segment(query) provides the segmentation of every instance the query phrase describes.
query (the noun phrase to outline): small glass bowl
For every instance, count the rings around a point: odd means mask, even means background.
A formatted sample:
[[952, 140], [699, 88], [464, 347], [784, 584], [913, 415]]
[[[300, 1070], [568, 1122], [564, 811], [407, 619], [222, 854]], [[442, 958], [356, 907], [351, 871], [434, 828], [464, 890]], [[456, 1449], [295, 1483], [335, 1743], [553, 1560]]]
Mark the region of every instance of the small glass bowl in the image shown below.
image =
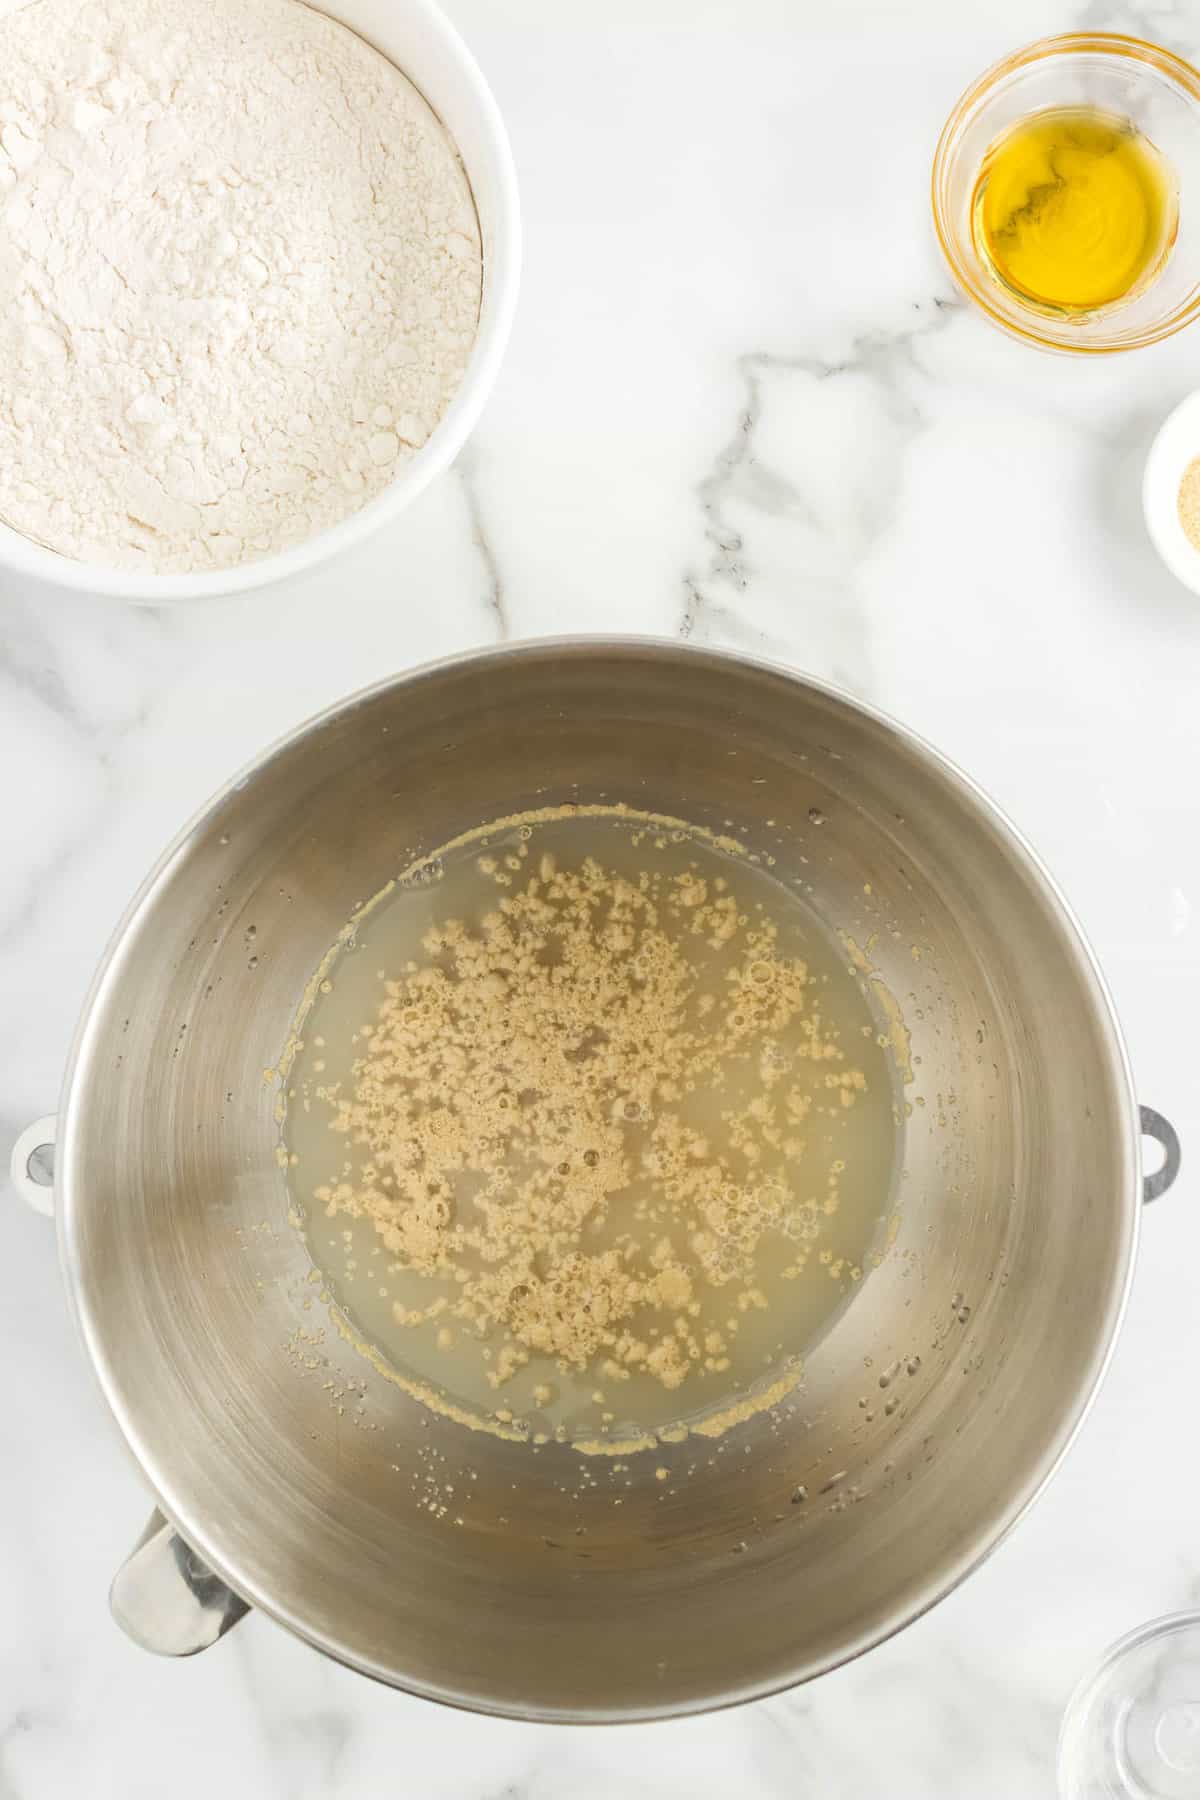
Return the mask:
[[1058, 1770], [1061, 1800], [1194, 1800], [1200, 1792], [1200, 1613], [1182, 1613], [1156, 1620], [1132, 1632], [1111, 1647], [1096, 1669], [1081, 1681], [1068, 1704], [1060, 1736]]
[[[1141, 40], [1114, 33], [1069, 33], [1037, 41], [998, 63], [966, 90], [945, 125], [933, 160], [932, 187], [933, 222], [950, 269], [962, 291], [1000, 328], [1042, 348], [1071, 352], [1105, 353], [1141, 347], [1172, 335], [1200, 313], [1200, 73], [1178, 56]], [[1091, 106], [1129, 118], [1163, 155], [1176, 178], [1179, 206], [1178, 234], [1158, 276], [1132, 298], [1072, 317], [1055, 317], [1032, 309], [999, 283], [979, 259], [971, 234], [971, 206], [985, 151], [1014, 122], [1049, 107]]]

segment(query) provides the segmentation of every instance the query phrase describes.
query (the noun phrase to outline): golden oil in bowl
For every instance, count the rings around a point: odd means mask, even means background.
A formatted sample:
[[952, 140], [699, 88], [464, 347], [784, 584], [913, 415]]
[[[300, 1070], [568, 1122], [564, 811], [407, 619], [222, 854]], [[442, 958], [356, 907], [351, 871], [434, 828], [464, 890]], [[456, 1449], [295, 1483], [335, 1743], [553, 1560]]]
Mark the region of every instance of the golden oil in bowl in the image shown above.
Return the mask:
[[1178, 229], [1178, 198], [1173, 170], [1152, 142], [1129, 119], [1090, 105], [1042, 109], [1016, 122], [991, 143], [982, 161], [971, 204], [971, 232], [976, 253], [992, 277], [1025, 305], [1057, 316], [1076, 317], [1119, 305], [1144, 291], [1164, 267]]

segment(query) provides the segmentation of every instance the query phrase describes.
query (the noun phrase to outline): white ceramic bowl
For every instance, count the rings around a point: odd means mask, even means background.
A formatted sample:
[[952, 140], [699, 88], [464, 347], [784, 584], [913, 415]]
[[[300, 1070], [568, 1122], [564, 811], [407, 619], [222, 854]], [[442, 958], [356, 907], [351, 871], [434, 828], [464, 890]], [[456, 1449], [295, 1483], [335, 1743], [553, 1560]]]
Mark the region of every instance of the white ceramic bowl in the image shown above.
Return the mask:
[[[397, 65], [428, 101], [457, 145], [472, 190], [480, 222], [483, 252], [482, 306], [478, 334], [461, 387], [429, 439], [380, 494], [344, 520], [289, 549], [219, 571], [197, 574], [144, 573], [73, 560], [0, 523], [0, 565], [59, 587], [148, 604], [205, 599], [275, 583], [316, 565], [363, 539], [410, 504], [453, 461], [476, 424], [497, 375], [510, 332], [519, 280], [521, 241], [516, 176], [507, 136], [496, 102], [466, 44], [432, 0], [314, 0], [320, 10], [351, 28]], [[0, 14], [12, 10], [17, 0], [0, 0]]]
[[1200, 552], [1192, 545], [1181, 523], [1178, 510], [1179, 488], [1188, 465], [1200, 455], [1200, 390], [1196, 390], [1176, 406], [1161, 426], [1148, 453], [1143, 480], [1143, 507], [1149, 536], [1167, 568], [1187, 587], [1200, 596]]

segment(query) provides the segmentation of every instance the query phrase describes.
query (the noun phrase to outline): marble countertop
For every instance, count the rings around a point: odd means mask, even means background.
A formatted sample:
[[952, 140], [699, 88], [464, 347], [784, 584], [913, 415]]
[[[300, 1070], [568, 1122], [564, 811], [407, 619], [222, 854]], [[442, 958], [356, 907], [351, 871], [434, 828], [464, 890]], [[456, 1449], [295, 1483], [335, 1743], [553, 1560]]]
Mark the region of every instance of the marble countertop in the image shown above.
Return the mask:
[[705, 1720], [613, 1731], [528, 1727], [454, 1715], [355, 1678], [254, 1617], [209, 1655], [178, 1665], [140, 1654], [109, 1623], [105, 1587], [144, 1519], [144, 1495], [99, 1406], [64, 1307], [51, 1229], [0, 1194], [0, 1795], [6, 1800], [205, 1800], [214, 1792], [298, 1800], [417, 1794], [424, 1800], [756, 1800], [1051, 1796], [1058, 1720], [1073, 1685], [1114, 1637], [1155, 1614], [1200, 1604], [1200, 1451], [1193, 1404], [1200, 1359], [1200, 1223], [1195, 1012], [1200, 991], [1200, 605], [1155, 563], [1139, 518], [1140, 465], [1156, 422], [1197, 380], [1200, 333], [1112, 361], [1052, 359], [1005, 340], [959, 302], [937, 257], [926, 214], [929, 159], [940, 122], [966, 82], [1001, 53], [1039, 33], [1089, 23], [1200, 52], [1200, 9], [1164, 0], [1143, 9], [1024, 0], [967, 8], [948, 0], [577, 0], [451, 0], [507, 116], [524, 194], [528, 264], [513, 347], [480, 431], [457, 467], [369, 546], [281, 592], [162, 613], [0, 588], [0, 764], [6, 773], [0, 912], [0, 1150], [54, 1102], [78, 1005], [110, 929], [143, 872], [183, 820], [236, 767], [313, 710], [389, 671], [498, 639], [569, 630], [658, 632], [765, 654], [837, 681], [918, 729], [972, 772], [1032, 837], [1077, 907], [1115, 990], [1142, 1098], [1171, 1116], [1185, 1141], [1185, 1174], [1147, 1219], [1131, 1308], [1111, 1374], [1079, 1441], [1046, 1495], [995, 1557], [932, 1614], [857, 1664], [793, 1694]]

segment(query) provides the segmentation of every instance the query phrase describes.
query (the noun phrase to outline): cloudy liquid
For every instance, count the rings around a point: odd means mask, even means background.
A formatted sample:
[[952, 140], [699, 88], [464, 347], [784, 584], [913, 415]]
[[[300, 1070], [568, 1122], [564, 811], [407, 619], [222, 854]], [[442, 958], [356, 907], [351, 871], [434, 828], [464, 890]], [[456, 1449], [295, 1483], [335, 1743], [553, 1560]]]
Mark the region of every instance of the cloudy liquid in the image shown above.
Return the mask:
[[[864, 1283], [878, 1258], [896, 1158], [899, 1106], [886, 1029], [843, 948], [808, 907], [759, 864], [697, 833], [607, 810], [484, 831], [415, 869], [359, 920], [327, 967], [302, 1026], [288, 1077], [284, 1137], [293, 1207], [325, 1289], [356, 1334], [403, 1379], [455, 1408], [531, 1435], [615, 1441], [720, 1416], [785, 1379]], [[328, 1210], [331, 1190], [356, 1191], [376, 1154], [350, 1131], [332, 1129], [339, 1099], [354, 1096], [372, 1025], [397, 974], [430, 964], [426, 935], [454, 919], [476, 933], [498, 904], [526, 891], [540, 868], [572, 874], [590, 858], [615, 882], [666, 896], [705, 894], [735, 903], [738, 930], [728, 942], [694, 926], [695, 917], [733, 917], [663, 904], [661, 925], [688, 976], [687, 1015], [700, 1067], [706, 1058], [706, 1020], [729, 1017], [731, 969], [757, 969], [754, 944], [771, 942], [774, 959], [802, 959], [807, 971], [800, 1017], [747, 1039], [668, 1107], [624, 1099], [637, 1082], [618, 1085], [606, 1136], [627, 1157], [630, 1174], [580, 1226], [580, 1243], [589, 1256], [634, 1245], [643, 1268], [653, 1245], [668, 1242], [692, 1289], [673, 1328], [691, 1348], [685, 1377], [670, 1387], [636, 1362], [618, 1368], [602, 1351], [578, 1368], [539, 1350], [509, 1369], [502, 1326], [461, 1325], [450, 1310], [465, 1290], [452, 1274], [419, 1272], [382, 1239], [378, 1219]], [[719, 1164], [736, 1195], [767, 1194], [767, 1214], [755, 1211], [753, 1268], [727, 1280], [707, 1219], [726, 1230], [726, 1214], [689, 1212], [669, 1196], [682, 1186], [648, 1164], [666, 1110], [692, 1145], [685, 1171]], [[767, 1069], [802, 1125], [780, 1128], [787, 1149], [745, 1135]], [[581, 1125], [580, 1142], [556, 1139], [554, 1168], [537, 1180], [569, 1201], [586, 1172], [588, 1127]], [[456, 1220], [469, 1221], [480, 1180], [466, 1171], [450, 1182], [447, 1205]], [[648, 1308], [627, 1331], [653, 1353], [673, 1327]], [[699, 1225], [709, 1261], [691, 1255]], [[436, 1101], [454, 1110], [455, 1082]], [[609, 887], [590, 907], [599, 919]]]

